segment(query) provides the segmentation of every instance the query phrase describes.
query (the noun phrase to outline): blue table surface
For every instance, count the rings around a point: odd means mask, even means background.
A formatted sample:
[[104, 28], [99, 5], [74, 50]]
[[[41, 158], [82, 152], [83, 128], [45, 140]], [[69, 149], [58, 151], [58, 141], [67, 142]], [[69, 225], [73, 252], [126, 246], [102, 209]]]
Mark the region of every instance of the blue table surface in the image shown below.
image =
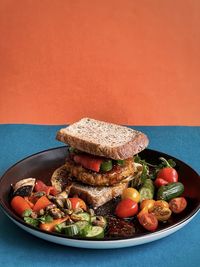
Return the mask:
[[[24, 231], [18, 227], [0, 210], [0, 266], [83, 266], [134, 266], [141, 267], [155, 266], [170, 267], [168, 266], [194, 267], [199, 266], [200, 258], [200, 213], [188, 224], [180, 230], [170, 236], [154, 242], [138, 246], [120, 249], [106, 250], [96, 250], [82, 249], [63, 246], [48, 242], [35, 237]], [[0, 125], [0, 176], [12, 165], [25, 157], [37, 152], [62, 145], [61, 143], [55, 140], [56, 131], [63, 126], [24, 125], [23, 125]], [[133, 127], [144, 132], [149, 136], [150, 141], [149, 148], [161, 151], [180, 159], [188, 164], [200, 174], [200, 127], [160, 126], [142, 126]]]

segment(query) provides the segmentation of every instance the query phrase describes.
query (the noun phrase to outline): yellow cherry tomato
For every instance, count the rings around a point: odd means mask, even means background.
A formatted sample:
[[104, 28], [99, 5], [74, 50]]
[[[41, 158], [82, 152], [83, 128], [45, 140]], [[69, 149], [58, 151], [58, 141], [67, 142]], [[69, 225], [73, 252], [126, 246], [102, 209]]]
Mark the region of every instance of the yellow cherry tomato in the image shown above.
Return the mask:
[[160, 221], [165, 221], [169, 219], [171, 215], [172, 212], [171, 211], [169, 208], [169, 204], [165, 201], [161, 200], [157, 200], [159, 201], [155, 201], [154, 205], [149, 210], [149, 212], [155, 216], [156, 216], [157, 220]]
[[149, 210], [150, 209], [154, 206], [155, 202], [155, 200], [151, 199], [146, 199], [141, 202], [140, 207], [141, 209], [146, 208]]
[[129, 187], [129, 188], [124, 189], [122, 193], [122, 199], [130, 199], [138, 203], [140, 200], [140, 193], [134, 188]]
[[154, 206], [158, 207], [162, 207], [169, 208], [169, 206], [168, 202], [167, 202], [163, 200], [157, 200], [156, 202], [155, 200]]

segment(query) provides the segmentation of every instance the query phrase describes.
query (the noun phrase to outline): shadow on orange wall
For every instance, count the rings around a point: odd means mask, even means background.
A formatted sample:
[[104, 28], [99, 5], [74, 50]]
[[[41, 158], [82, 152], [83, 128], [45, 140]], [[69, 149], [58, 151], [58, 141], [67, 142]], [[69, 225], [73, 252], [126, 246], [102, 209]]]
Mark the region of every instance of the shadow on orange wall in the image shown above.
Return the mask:
[[69, 123], [82, 117], [87, 116], [123, 124], [144, 125], [200, 125], [200, 72], [200, 21], [199, 17], [200, 9], [200, 1], [175, 0], [161, 1], [150, 0], [138, 1], [125, 0], [117, 1], [96, 1], [88, 0], [72, 1], [60, 0], [26, 1], [2, 0], [0, 6], [0, 102], [0, 123], [24, 123], [57, 124]]

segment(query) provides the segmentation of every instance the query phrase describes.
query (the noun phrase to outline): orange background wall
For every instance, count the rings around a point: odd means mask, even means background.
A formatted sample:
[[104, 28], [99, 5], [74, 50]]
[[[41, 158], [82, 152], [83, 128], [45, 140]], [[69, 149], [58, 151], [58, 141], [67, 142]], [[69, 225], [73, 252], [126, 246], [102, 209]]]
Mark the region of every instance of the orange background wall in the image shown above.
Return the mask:
[[0, 0], [0, 123], [19, 123], [62, 124], [69, 123], [84, 116], [92, 117], [124, 124], [143, 125], [200, 125], [200, 0], [194, 0], [98, 0]]

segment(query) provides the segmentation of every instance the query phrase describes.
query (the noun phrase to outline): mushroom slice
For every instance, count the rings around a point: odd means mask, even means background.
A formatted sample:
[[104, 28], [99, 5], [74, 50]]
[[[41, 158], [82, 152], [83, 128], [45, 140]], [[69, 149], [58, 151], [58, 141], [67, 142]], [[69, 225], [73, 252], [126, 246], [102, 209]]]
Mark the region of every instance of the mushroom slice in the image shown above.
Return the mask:
[[56, 189], [58, 193], [62, 192], [63, 191], [69, 191], [67, 190], [70, 186], [72, 182], [71, 176], [70, 178], [69, 176], [69, 172], [66, 167], [66, 165], [62, 165], [62, 166], [56, 169], [53, 173], [51, 179], [51, 183]]
[[13, 195], [16, 196], [16, 195], [21, 196], [30, 196], [34, 188], [36, 180], [35, 178], [26, 178], [24, 179], [23, 179], [19, 181], [14, 185], [13, 186]]

